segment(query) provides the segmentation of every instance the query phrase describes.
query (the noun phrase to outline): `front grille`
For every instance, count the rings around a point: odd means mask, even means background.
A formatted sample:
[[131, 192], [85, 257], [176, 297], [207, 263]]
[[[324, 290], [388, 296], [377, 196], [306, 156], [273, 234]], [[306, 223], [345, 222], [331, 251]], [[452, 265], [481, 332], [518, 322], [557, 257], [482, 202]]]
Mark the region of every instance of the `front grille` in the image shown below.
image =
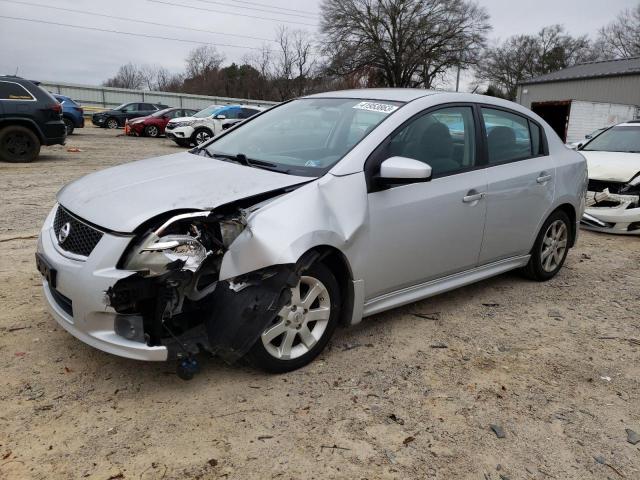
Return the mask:
[[[66, 211], [63, 207], [59, 206], [56, 213], [53, 224], [54, 231], [60, 247], [64, 250], [82, 256], [88, 257], [102, 237], [104, 233], [81, 221]], [[62, 229], [68, 223], [69, 225], [68, 234], [64, 241], [60, 242], [60, 233]]]
[[65, 312], [70, 316], [73, 317], [73, 311], [72, 302], [70, 299], [63, 295], [54, 288], [50, 288], [49, 290], [53, 298], [61, 309]]
[[617, 182], [598, 180], [589, 180], [588, 187], [588, 191], [597, 192], [601, 192], [608, 188], [610, 193], [614, 194], [618, 194], [622, 188], [627, 184], [623, 183]]

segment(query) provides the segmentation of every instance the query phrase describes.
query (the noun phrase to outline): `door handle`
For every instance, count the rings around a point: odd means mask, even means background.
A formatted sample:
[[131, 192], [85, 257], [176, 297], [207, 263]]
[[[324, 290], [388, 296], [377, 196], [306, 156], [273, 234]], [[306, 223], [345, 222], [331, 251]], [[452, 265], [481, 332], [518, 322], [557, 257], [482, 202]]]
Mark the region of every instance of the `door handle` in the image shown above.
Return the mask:
[[472, 195], [470, 191], [469, 194], [463, 197], [463, 203], [473, 203], [478, 201], [482, 199], [485, 195], [485, 193], [477, 193], [473, 194]]
[[547, 174], [543, 174], [536, 179], [537, 183], [542, 184], [543, 184], [551, 180], [552, 176], [553, 175]]

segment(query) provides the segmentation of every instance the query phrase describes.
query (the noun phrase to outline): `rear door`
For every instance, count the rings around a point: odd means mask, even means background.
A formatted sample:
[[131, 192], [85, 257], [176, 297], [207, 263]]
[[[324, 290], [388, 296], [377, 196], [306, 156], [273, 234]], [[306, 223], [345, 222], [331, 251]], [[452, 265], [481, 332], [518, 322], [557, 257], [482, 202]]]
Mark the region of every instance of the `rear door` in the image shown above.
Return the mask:
[[532, 246], [539, 227], [553, 202], [555, 191], [555, 164], [548, 152], [543, 130], [536, 122], [518, 113], [508, 110], [489, 106], [481, 108], [481, 117], [483, 121], [483, 134], [487, 158], [488, 189], [486, 198], [487, 216], [483, 244], [480, 256], [480, 265], [511, 257], [528, 254]]

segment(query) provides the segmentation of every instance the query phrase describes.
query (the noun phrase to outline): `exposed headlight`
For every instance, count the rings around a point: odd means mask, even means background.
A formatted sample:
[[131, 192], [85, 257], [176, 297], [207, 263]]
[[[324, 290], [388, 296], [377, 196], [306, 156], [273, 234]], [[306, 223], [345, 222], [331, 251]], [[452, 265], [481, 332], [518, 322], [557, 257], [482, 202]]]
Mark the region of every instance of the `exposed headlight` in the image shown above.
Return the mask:
[[150, 273], [158, 275], [167, 272], [167, 266], [173, 262], [178, 261], [184, 262], [182, 269], [187, 269], [193, 271], [197, 270], [207, 256], [207, 250], [198, 240], [191, 236], [187, 235], [169, 235], [158, 238], [155, 234], [151, 234], [146, 240], [129, 258], [125, 264], [125, 268], [129, 270], [149, 270]]
[[229, 221], [221, 221], [219, 225], [220, 225], [220, 230], [222, 241], [224, 246], [228, 248], [233, 242], [244, 230], [246, 226], [246, 222], [239, 220], [231, 220]]

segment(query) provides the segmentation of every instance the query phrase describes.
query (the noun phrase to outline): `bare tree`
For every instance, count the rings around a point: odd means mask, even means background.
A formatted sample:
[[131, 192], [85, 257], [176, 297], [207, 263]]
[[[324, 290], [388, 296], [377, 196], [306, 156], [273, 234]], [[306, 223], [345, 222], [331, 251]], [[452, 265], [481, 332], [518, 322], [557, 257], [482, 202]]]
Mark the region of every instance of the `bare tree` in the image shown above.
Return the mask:
[[218, 52], [214, 46], [208, 45], [203, 45], [192, 50], [189, 54], [186, 60], [186, 76], [193, 78], [200, 76], [205, 76], [209, 73], [218, 69], [224, 60], [224, 55]]
[[634, 8], [625, 10], [618, 15], [615, 21], [604, 27], [600, 31], [600, 37], [598, 43], [602, 48], [606, 56], [614, 58], [627, 58], [636, 56], [640, 56], [640, 4]]
[[559, 24], [544, 28], [535, 35], [519, 35], [511, 37], [501, 43], [486, 49], [475, 69], [478, 79], [482, 80], [501, 90], [501, 94], [510, 99], [515, 99], [518, 83], [526, 79], [559, 70], [580, 63], [593, 60], [598, 58], [598, 52], [593, 49], [590, 41], [586, 36], [572, 37]]
[[138, 66], [130, 62], [130, 63], [121, 66], [115, 76], [105, 81], [102, 85], [109, 87], [136, 89], [140, 89], [143, 85], [144, 79]]
[[164, 67], [159, 67], [156, 73], [156, 89], [159, 91], [173, 92], [177, 92], [181, 91], [182, 85], [184, 80], [183, 75], [179, 74], [172, 74], [169, 70]]
[[486, 36], [490, 29], [487, 11], [470, 0], [323, 0], [321, 29], [324, 35], [324, 51], [331, 60], [328, 71], [332, 74], [347, 76], [355, 75], [361, 79], [366, 78], [370, 86], [408, 87], [413, 86], [430, 87], [451, 68], [473, 64], [485, 43]]

